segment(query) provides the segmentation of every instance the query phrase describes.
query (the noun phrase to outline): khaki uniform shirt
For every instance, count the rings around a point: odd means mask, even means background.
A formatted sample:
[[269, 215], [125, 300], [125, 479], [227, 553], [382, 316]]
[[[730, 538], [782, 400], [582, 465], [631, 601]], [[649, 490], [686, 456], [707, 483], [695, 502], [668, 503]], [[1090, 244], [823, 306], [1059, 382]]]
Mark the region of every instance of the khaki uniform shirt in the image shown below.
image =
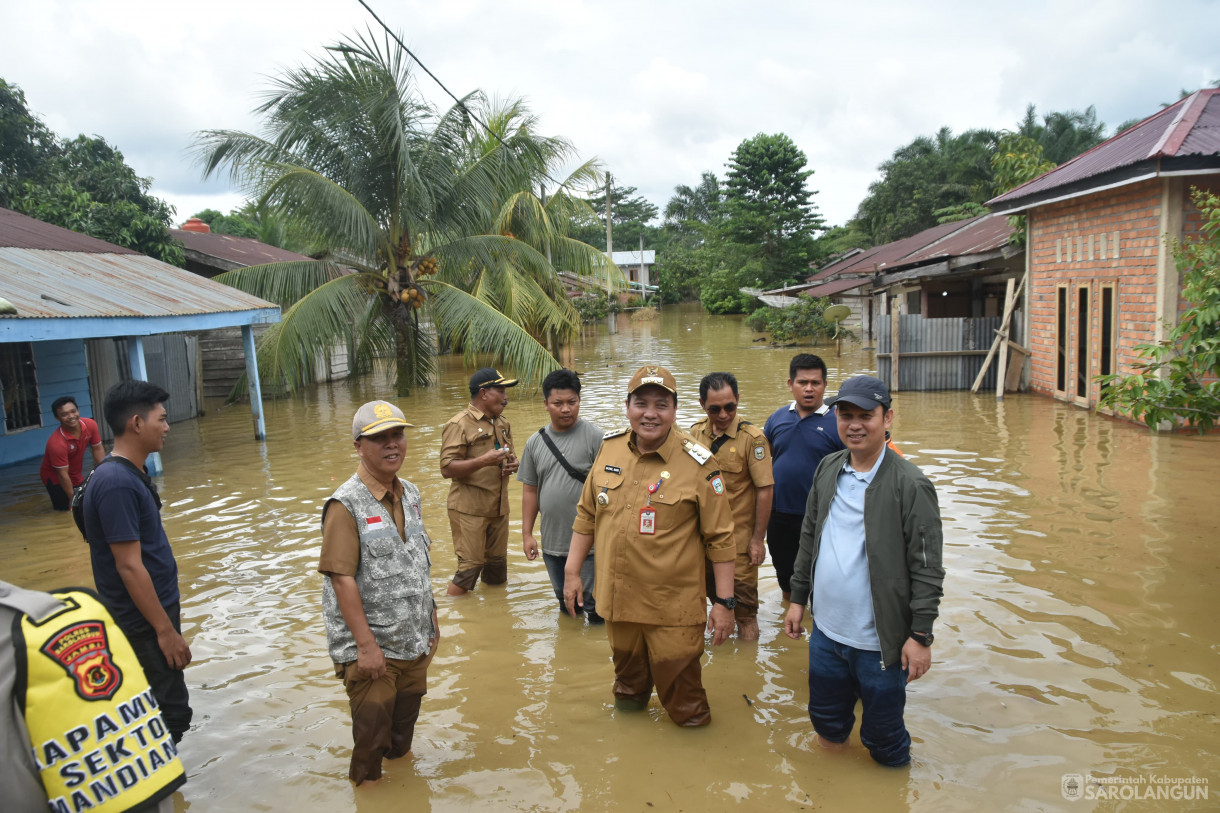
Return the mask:
[[[471, 405], [464, 409], [443, 426], [440, 465], [442, 469], [452, 461], [476, 458], [491, 449], [507, 447], [516, 454], [512, 444], [510, 422], [502, 416], [494, 420]], [[508, 478], [501, 476], [500, 467], [487, 466], [479, 469], [466, 478], [452, 478], [447, 507], [465, 514], [484, 517], [496, 517], [509, 515], [508, 490]]]
[[[756, 489], [774, 485], [770, 448], [761, 429], [743, 420], [736, 420], [724, 433], [728, 438], [714, 454], [724, 477], [734, 522], [734, 536], [738, 552], [745, 552], [755, 528], [756, 512]], [[710, 419], [706, 418], [691, 426], [690, 435], [697, 441], [710, 449], [716, 440]]]
[[[730, 563], [735, 558], [732, 518], [724, 484], [714, 458], [703, 448], [706, 462], [698, 462], [684, 447], [684, 442], [698, 450], [698, 444], [680, 430], [674, 427], [658, 451], [642, 454], [636, 448], [631, 431], [608, 434], [604, 441], [582, 492], [573, 531], [595, 537], [595, 596], [598, 613], [610, 620], [665, 626], [686, 626], [706, 623], [705, 560]], [[640, 533], [641, 509], [650, 504], [649, 484], [662, 483], [650, 500], [655, 513], [655, 534]], [[662, 471], [671, 475], [662, 480]]]
[[[322, 546], [318, 572], [352, 576], [356, 575], [360, 557], [359, 535], [357, 521], [341, 502], [337, 500], [330, 503], [323, 518]], [[362, 462], [358, 466], [357, 475], [377, 501], [385, 507], [392, 518], [400, 536], [404, 536], [405, 519], [402, 507], [403, 486], [396, 476], [392, 489], [387, 489], [370, 474]]]

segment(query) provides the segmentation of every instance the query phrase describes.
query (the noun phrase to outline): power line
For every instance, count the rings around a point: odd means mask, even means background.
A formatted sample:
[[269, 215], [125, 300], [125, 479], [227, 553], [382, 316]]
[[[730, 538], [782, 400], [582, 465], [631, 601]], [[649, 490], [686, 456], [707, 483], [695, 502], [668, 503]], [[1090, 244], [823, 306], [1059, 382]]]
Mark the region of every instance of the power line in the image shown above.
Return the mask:
[[[500, 135], [478, 116], [460, 99], [448, 89], [445, 85], [405, 44], [381, 19], [365, 0], [357, 0], [382, 28], [399, 46], [464, 112], [502, 145], [507, 148], [507, 144]], [[542, 173], [545, 178], [555, 184], [558, 189], [564, 189], [564, 184], [551, 177], [544, 167]]]

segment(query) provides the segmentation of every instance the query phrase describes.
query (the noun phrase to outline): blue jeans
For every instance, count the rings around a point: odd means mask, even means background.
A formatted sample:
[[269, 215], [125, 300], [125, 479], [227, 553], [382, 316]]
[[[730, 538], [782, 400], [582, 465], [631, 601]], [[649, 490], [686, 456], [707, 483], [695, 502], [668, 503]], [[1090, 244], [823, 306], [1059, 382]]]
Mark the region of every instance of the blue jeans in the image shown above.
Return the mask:
[[[563, 598], [563, 590], [565, 578], [564, 571], [568, 557], [564, 555], [554, 555], [543, 552], [543, 558], [552, 586], [561, 609], [566, 612], [566, 608]], [[593, 595], [595, 564], [594, 555], [588, 555], [582, 565], [580, 572], [583, 590], [583, 609], [585, 613], [595, 612], [595, 604]]]
[[909, 764], [911, 740], [903, 721], [907, 672], [898, 663], [883, 669], [880, 652], [860, 650], [832, 640], [813, 624], [809, 636], [809, 676], [810, 698], [808, 709], [815, 731], [828, 742], [845, 743], [855, 723], [854, 708], [858, 698], [862, 703], [861, 741], [875, 761], [888, 766], [897, 767]]

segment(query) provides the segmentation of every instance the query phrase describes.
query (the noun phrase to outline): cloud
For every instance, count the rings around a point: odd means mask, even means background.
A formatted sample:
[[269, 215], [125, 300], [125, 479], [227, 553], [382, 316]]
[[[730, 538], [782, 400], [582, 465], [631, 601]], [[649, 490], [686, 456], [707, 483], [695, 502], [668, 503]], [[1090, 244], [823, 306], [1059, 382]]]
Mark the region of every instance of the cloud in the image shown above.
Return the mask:
[[[443, 2], [369, 0], [382, 17], [452, 91], [526, 96], [546, 130], [572, 139], [583, 158], [598, 156], [618, 178], [663, 207], [677, 184], [695, 184], [704, 170], [722, 174], [736, 144], [760, 132], [786, 132], [809, 158], [818, 205], [830, 223], [841, 223], [853, 214], [880, 164], [898, 147], [947, 125], [955, 130], [1014, 127], [1029, 102], [1041, 113], [1094, 106], [1108, 125], [1156, 112], [1160, 104], [1220, 77], [1220, 1], [1182, 0], [1169, 9], [1133, 0], [1097, 0], [1068, 4], [1037, 0], [1018, 6], [947, 0], [924, 5], [881, 0], [865, 5], [781, 1], [750, 6], [724, 0], [697, 3], [451, 0]], [[222, 211], [241, 195], [224, 183], [202, 181], [188, 151], [197, 131], [208, 128], [255, 129], [251, 112], [271, 77], [320, 53], [323, 46], [374, 24], [358, 4], [318, 0], [213, 1], [204, 7], [137, 0], [41, 0], [8, 17], [0, 76], [23, 87], [31, 107], [60, 135], [99, 134], [118, 147], [140, 174], [155, 177], [155, 190], [191, 205], [214, 199]], [[430, 78], [418, 70], [419, 89], [440, 108], [452, 104]]]

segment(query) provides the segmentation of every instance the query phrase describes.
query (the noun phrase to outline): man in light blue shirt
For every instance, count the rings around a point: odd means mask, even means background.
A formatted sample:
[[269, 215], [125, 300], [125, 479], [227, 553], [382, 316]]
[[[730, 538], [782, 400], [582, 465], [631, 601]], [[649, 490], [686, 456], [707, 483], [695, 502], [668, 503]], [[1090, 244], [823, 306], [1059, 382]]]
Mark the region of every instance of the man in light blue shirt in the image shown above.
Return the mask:
[[858, 376], [845, 381], [834, 403], [838, 434], [848, 449], [826, 456], [813, 476], [791, 582], [791, 602], [784, 621], [786, 635], [800, 638], [805, 604], [811, 597], [813, 622], [809, 640], [809, 712], [820, 746], [838, 750], [846, 747], [854, 726], [857, 699], [862, 705], [860, 740], [875, 761], [893, 767], [909, 765], [911, 740], [903, 719], [907, 681], [919, 679], [931, 667], [932, 628], [943, 592], [942, 531], [935, 490], [928, 478], [902, 455], [887, 449], [886, 436], [894, 418], [888, 387], [872, 376]]

